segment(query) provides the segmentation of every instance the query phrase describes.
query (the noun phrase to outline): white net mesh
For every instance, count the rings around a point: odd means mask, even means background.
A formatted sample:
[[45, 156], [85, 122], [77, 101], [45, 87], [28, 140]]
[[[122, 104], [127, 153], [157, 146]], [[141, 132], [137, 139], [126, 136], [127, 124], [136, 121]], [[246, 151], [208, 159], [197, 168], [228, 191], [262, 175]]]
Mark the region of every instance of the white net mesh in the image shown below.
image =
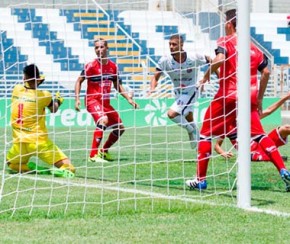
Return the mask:
[[[98, 214], [126, 209], [150, 208], [160, 207], [157, 199], [168, 199], [168, 209], [174, 200], [181, 200], [186, 204], [191, 201], [204, 200], [221, 204], [235, 204], [235, 157], [229, 160], [213, 154], [208, 173], [209, 188], [203, 192], [188, 190], [185, 184], [186, 179], [192, 178], [196, 169], [196, 151], [191, 148], [186, 130], [171, 122], [167, 117], [167, 112], [174, 101], [172, 81], [166, 75], [160, 79], [155, 93], [148, 97], [149, 84], [157, 63], [161, 56], [170, 54], [168, 45], [169, 37], [173, 34], [179, 33], [185, 36], [184, 49], [189, 53], [196, 51], [213, 57], [217, 39], [223, 32], [223, 24], [220, 9], [235, 5], [233, 1], [219, 7], [215, 1], [203, 1], [202, 6], [190, 5], [192, 9], [180, 11], [177, 4], [175, 11], [148, 10], [147, 1], [123, 2], [108, 5], [93, 1], [85, 3], [60, 1], [56, 4], [42, 3], [38, 5], [30, 0], [22, 4], [12, 5], [1, 9], [1, 63], [1, 104], [2, 158], [5, 163], [7, 153], [12, 145], [12, 136], [9, 122], [11, 105], [10, 100], [13, 87], [17, 84], [22, 84], [22, 70], [25, 65], [35, 63], [44, 74], [46, 79], [39, 89], [51, 91], [52, 95], [59, 91], [66, 100], [55, 115], [47, 111], [46, 120], [50, 138], [71, 160], [76, 169], [76, 176], [70, 179], [58, 178], [53, 175], [29, 174], [11, 174], [3, 162], [1, 189], [1, 213], [14, 214], [18, 211], [33, 214], [38, 211], [50, 215], [61, 213], [94, 212]], [[95, 127], [90, 114], [86, 111], [83, 101], [86, 89], [86, 84], [81, 89], [82, 107], [81, 113], [74, 110], [74, 90], [75, 82], [85, 64], [95, 58], [93, 39], [104, 37], [109, 43], [109, 57], [118, 64], [123, 84], [132, 90], [140, 109], [134, 111], [126, 100], [115, 92], [111, 93], [111, 102], [122, 118], [126, 131], [120, 140], [109, 149], [115, 161], [104, 164], [88, 162], [91, 146], [92, 137]], [[216, 91], [217, 85], [214, 76], [198, 103], [193, 104], [195, 121], [200, 125], [209, 100]], [[29, 159], [43, 166], [47, 166], [36, 155]], [[128, 4], [136, 4], [142, 9], [124, 10]], [[207, 66], [200, 66], [198, 70], [198, 77], [202, 75]], [[110, 129], [104, 133], [103, 143], [108, 137]], [[225, 143], [225, 149], [232, 150], [231, 146]]]

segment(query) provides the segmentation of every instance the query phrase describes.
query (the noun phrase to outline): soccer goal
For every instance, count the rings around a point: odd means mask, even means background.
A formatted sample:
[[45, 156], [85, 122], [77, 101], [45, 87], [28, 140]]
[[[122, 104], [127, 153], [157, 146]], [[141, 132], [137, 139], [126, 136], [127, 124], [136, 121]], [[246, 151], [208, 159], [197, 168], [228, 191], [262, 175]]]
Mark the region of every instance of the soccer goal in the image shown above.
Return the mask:
[[[0, 214], [11, 215], [23, 214], [36, 215], [80, 214], [93, 213], [100, 215], [115, 212], [138, 211], [152, 211], [156, 208], [170, 209], [181, 206], [186, 207], [193, 202], [238, 206], [237, 191], [237, 157], [241, 161], [247, 162], [248, 137], [241, 139], [241, 147], [245, 155], [240, 157], [229, 143], [225, 142], [223, 146], [226, 151], [232, 151], [233, 157], [226, 159], [213, 151], [207, 177], [209, 187], [204, 191], [190, 191], [184, 183], [195, 175], [197, 158], [196, 149], [191, 149], [187, 131], [171, 121], [166, 114], [174, 101], [173, 84], [166, 73], [160, 79], [155, 92], [148, 96], [150, 81], [155, 71], [159, 59], [165, 55], [170, 55], [169, 39], [172, 34], [181, 34], [185, 37], [184, 50], [189, 53], [196, 52], [213, 57], [217, 38], [224, 34], [224, 19], [223, 12], [228, 9], [237, 7], [236, 1], [194, 1], [100, 1], [63, 0], [58, 2], [46, 0], [41, 3], [32, 0], [28, 0], [23, 3], [13, 3], [1, 7], [0, 71], [1, 77], [0, 92], [1, 112], [0, 116], [1, 136], [1, 154], [2, 162], [0, 200]], [[76, 168], [75, 178], [62, 178], [52, 174], [46, 175], [40, 172], [19, 174], [11, 172], [5, 163], [7, 154], [13, 143], [13, 138], [10, 122], [12, 89], [17, 84], [23, 84], [23, 66], [34, 62], [45, 76], [45, 82], [38, 88], [50, 91], [53, 95], [58, 91], [65, 99], [57, 114], [46, 113], [46, 121], [49, 137], [68, 157]], [[75, 83], [85, 64], [96, 58], [93, 41], [98, 38], [105, 38], [108, 42], [109, 50], [108, 57], [118, 65], [122, 83], [133, 92], [133, 97], [141, 108], [134, 110], [123, 97], [112, 89], [111, 104], [119, 113], [126, 130], [122, 137], [108, 150], [115, 160], [105, 163], [88, 162], [93, 134], [96, 127], [84, 104], [86, 85], [81, 90], [82, 107], [80, 113], [75, 110], [75, 98], [74, 89]], [[218, 81], [214, 75], [198, 100], [193, 105], [194, 119], [200, 127], [206, 109], [217, 89]], [[247, 180], [238, 182], [242, 189], [240, 207], [250, 207], [250, 179], [249, 163], [240, 176]], [[30, 160], [43, 167], [50, 166], [42, 162], [36, 153]], [[206, 71], [207, 65], [195, 67], [198, 78]], [[106, 141], [111, 131], [106, 129], [102, 142]], [[247, 131], [249, 124], [245, 123], [241, 130]], [[245, 14], [247, 10], [246, 3], [240, 14]]]

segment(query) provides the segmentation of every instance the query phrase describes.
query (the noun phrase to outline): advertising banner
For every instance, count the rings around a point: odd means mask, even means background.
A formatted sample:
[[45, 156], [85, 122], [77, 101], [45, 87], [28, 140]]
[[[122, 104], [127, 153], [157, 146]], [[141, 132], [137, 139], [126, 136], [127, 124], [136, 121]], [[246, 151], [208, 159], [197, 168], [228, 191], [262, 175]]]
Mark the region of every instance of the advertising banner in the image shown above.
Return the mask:
[[[140, 108], [135, 110], [132, 107], [123, 97], [119, 97], [111, 100], [111, 103], [119, 113], [125, 126], [162, 126], [171, 124], [174, 122], [167, 118], [167, 111], [175, 100], [171, 98], [153, 99], [138, 99], [135, 101], [139, 104]], [[66, 99], [60, 108], [57, 113], [52, 114], [47, 109], [47, 126], [66, 127], [78, 127], [95, 125], [90, 115], [86, 110], [84, 104], [82, 104], [82, 108], [80, 112], [77, 112], [74, 108], [74, 98], [70, 99]], [[0, 99], [0, 127], [9, 126], [10, 122], [10, 99]], [[199, 99], [194, 105], [194, 113], [195, 121], [201, 123], [209, 103], [210, 99]], [[281, 113], [279, 108], [277, 111], [262, 120], [264, 125], [277, 125], [281, 124]], [[279, 99], [277, 98], [264, 98], [263, 104], [264, 109]]]

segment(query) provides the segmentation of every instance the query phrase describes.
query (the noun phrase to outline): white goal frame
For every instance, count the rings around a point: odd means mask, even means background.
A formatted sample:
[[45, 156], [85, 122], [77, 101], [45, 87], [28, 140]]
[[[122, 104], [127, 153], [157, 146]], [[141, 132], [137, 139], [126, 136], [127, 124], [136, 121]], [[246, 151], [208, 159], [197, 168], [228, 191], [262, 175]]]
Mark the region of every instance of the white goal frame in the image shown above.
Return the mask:
[[238, 80], [244, 82], [238, 82], [238, 115], [237, 119], [238, 127], [238, 140], [239, 144], [238, 151], [238, 172], [237, 181], [238, 193], [237, 206], [243, 208], [249, 208], [251, 205], [251, 189], [250, 144], [250, 91], [250, 27], [250, 5], [249, 0], [237, 0], [238, 20], [238, 24], [237, 28], [238, 34], [238, 74], [237, 72]]

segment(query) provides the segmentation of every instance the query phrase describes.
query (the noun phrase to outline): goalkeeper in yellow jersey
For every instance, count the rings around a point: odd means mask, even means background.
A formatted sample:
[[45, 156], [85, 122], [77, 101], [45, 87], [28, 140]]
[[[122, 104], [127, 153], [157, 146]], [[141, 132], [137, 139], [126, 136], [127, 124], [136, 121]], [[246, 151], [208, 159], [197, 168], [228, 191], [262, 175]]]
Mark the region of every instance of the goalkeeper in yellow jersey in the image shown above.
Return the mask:
[[[32, 64], [25, 67], [23, 70], [24, 78], [23, 76], [24, 84], [16, 84], [12, 92], [11, 111], [11, 123], [13, 135], [13, 144], [8, 153], [7, 154], [7, 165], [12, 171], [21, 173], [32, 172], [51, 174], [57, 176], [70, 178], [74, 176], [75, 170], [69, 159], [48, 137], [48, 133], [45, 122], [46, 117], [45, 112], [46, 107], [53, 113], [57, 112], [64, 99], [57, 93], [54, 99], [49, 91], [43, 90], [39, 90], [38, 86], [43, 83], [44, 77], [40, 76], [39, 70], [37, 66]], [[43, 161], [54, 167], [42, 167], [33, 162], [29, 162], [29, 160], [32, 156], [36, 156]]]

